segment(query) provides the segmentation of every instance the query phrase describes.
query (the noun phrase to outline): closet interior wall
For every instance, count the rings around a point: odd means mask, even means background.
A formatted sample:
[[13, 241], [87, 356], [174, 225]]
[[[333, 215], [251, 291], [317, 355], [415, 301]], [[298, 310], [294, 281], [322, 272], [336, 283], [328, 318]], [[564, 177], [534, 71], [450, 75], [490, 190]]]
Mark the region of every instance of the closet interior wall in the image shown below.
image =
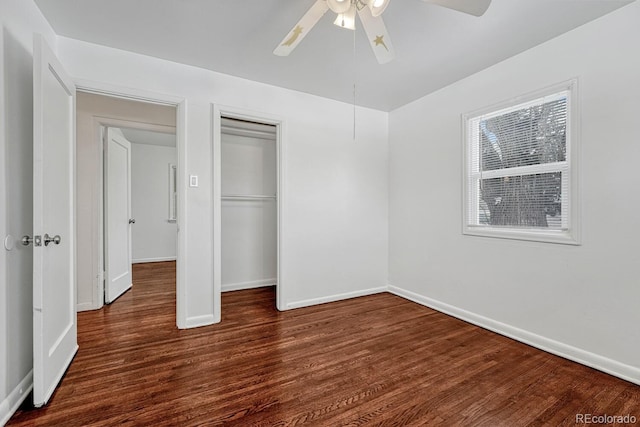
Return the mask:
[[276, 126], [256, 123], [223, 117], [221, 121], [221, 177], [222, 197], [221, 224], [222, 292], [227, 291], [277, 285], [277, 189]]

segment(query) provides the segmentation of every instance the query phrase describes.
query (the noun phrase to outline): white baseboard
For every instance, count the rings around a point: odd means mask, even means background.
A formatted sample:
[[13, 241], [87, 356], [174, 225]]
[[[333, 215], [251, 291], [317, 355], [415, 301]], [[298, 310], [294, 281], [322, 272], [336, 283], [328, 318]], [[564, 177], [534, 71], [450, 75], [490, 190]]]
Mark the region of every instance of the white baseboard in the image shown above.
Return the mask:
[[0, 404], [0, 425], [4, 426], [15, 412], [23, 401], [24, 401], [31, 391], [33, 387], [33, 370], [31, 370], [9, 394]]
[[85, 302], [81, 303], [76, 304], [76, 311], [78, 312], [94, 310], [101, 308], [102, 307], [95, 307], [92, 302]]
[[192, 317], [188, 317], [186, 320], [185, 328], [193, 328], [210, 325], [216, 323], [216, 320], [213, 314], [207, 315], [198, 316]]
[[148, 258], [132, 259], [132, 264], [143, 263], [161, 262], [172, 261], [176, 261], [176, 256], [172, 256], [174, 257], [164, 257]]
[[306, 307], [326, 303], [338, 301], [352, 298], [386, 292], [388, 287], [384, 286], [382, 287], [372, 288], [363, 290], [333, 295], [311, 299], [286, 303], [286, 309], [292, 309]]
[[267, 279], [252, 281], [234, 283], [226, 284], [222, 284], [221, 289], [222, 292], [251, 289], [262, 287], [273, 286], [277, 284], [277, 279], [273, 278], [271, 279]]
[[394, 286], [390, 285], [387, 290], [391, 293], [417, 303], [468, 322], [488, 330], [524, 343], [561, 357], [593, 368], [636, 384], [640, 385], [640, 368], [625, 364], [609, 358], [524, 330], [462, 309]]

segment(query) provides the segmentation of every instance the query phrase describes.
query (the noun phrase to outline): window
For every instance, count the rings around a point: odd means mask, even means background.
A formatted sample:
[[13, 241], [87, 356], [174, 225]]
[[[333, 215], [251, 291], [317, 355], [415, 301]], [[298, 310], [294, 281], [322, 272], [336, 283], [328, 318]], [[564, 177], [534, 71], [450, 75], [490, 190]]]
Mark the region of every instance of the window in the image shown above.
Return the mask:
[[169, 164], [169, 195], [169, 209], [168, 222], [177, 222], [177, 169], [175, 164]]
[[578, 244], [577, 204], [576, 125], [576, 80], [534, 94], [463, 116], [465, 155], [463, 234], [572, 244]]

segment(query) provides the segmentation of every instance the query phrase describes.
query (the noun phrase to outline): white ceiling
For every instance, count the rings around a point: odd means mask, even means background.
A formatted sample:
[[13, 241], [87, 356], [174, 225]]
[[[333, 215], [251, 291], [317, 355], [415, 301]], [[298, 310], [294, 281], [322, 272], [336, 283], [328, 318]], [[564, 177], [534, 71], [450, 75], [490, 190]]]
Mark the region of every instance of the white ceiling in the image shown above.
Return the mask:
[[494, 0], [485, 15], [479, 18], [416, 0], [392, 0], [383, 16], [396, 50], [396, 59], [389, 64], [378, 65], [360, 26], [356, 32], [355, 62], [353, 54], [353, 32], [332, 25], [334, 15], [329, 11], [289, 57], [276, 57], [271, 52], [315, 0], [35, 0], [44, 15], [59, 35], [196, 66], [257, 81], [351, 103], [356, 81], [356, 104], [386, 111], [394, 109], [623, 6], [632, 0]]

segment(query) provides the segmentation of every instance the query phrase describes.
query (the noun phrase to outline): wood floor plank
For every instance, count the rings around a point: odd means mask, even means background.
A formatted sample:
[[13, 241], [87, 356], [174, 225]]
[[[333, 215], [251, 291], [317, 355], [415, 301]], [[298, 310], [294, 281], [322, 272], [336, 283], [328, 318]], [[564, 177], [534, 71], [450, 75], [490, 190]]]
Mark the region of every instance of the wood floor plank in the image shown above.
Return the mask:
[[381, 294], [278, 313], [273, 287], [223, 293], [221, 324], [181, 331], [175, 327], [175, 262], [134, 265], [134, 287], [109, 307], [78, 314], [78, 335], [80, 350], [48, 406], [36, 410], [25, 405], [8, 421], [10, 426], [191, 426], [216, 425], [263, 426], [371, 426], [398, 425], [494, 426], [576, 425], [576, 413], [631, 415], [640, 420], [640, 387], [592, 369], [549, 354], [389, 294]]

